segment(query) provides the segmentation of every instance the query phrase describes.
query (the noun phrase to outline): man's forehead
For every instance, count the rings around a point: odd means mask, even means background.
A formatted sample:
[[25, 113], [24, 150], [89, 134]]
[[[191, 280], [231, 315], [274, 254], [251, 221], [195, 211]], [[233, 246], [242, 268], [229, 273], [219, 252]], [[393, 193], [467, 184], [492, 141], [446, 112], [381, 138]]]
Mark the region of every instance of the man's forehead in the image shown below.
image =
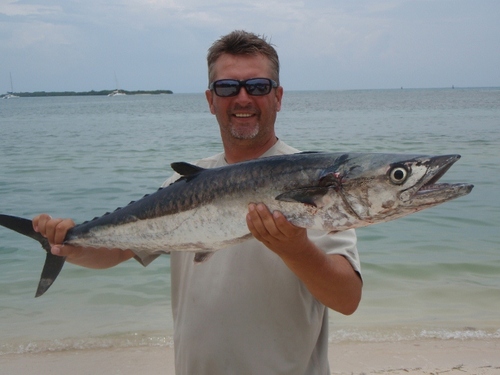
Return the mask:
[[214, 79], [231, 78], [237, 78], [239, 79], [257, 77], [270, 77], [271, 73], [271, 62], [267, 57], [261, 54], [248, 55], [248, 54], [241, 55], [223, 54], [216, 61], [213, 68]]

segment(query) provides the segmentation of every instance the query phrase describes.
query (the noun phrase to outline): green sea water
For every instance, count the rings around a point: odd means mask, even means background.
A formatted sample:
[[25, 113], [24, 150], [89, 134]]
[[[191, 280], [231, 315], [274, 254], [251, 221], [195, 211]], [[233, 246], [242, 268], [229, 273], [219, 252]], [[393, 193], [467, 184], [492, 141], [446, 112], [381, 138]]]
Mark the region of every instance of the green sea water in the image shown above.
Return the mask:
[[[283, 107], [278, 116], [277, 133], [287, 143], [302, 150], [417, 153], [439, 154], [458, 153], [463, 157], [444, 177], [447, 182], [471, 182], [476, 186], [470, 195], [399, 220], [358, 230], [358, 244], [364, 280], [363, 300], [357, 312], [348, 318], [331, 312], [331, 341], [359, 340], [364, 341], [405, 340], [433, 337], [440, 339], [487, 339], [500, 336], [500, 88], [484, 89], [445, 89], [285, 92]], [[155, 190], [172, 172], [168, 164], [175, 161], [190, 161], [222, 151], [216, 120], [209, 112], [203, 93], [150, 96], [24, 98], [0, 101], [0, 213], [31, 217], [42, 212], [83, 221], [110, 211]], [[145, 269], [133, 260], [109, 270], [89, 270], [67, 264], [50, 290], [41, 298], [33, 298], [45, 256], [38, 244], [0, 227], [0, 354], [85, 348], [171, 345], [172, 323], [170, 304], [169, 257], [162, 256]]]

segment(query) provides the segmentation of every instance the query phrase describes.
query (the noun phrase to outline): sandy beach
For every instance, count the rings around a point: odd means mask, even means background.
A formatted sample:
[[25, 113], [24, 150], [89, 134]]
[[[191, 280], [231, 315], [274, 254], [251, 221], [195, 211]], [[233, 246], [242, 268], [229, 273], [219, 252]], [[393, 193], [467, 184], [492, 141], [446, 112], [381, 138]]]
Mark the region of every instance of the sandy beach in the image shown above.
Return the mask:
[[[500, 374], [500, 339], [488, 340], [429, 340], [375, 343], [344, 342], [330, 345], [329, 351], [332, 374], [339, 375], [399, 374], [412, 375], [422, 374], [435, 375], [441, 374], [452, 375], [464, 374], [485, 375]], [[174, 375], [174, 352], [172, 348], [164, 347], [137, 347], [131, 348], [88, 350], [78, 350], [31, 354], [11, 354], [0, 356], [0, 368], [2, 374], [11, 375], [29, 374], [48, 375], [64, 375], [68, 374], [79, 375], [95, 374], [122, 375], [151, 374]]]

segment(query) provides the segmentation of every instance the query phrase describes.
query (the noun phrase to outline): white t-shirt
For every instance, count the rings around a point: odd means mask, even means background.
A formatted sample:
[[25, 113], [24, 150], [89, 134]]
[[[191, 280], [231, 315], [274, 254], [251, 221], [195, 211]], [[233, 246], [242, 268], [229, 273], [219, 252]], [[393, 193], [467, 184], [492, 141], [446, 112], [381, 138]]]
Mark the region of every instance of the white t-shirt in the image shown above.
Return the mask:
[[[304, 285], [288, 268], [277, 255], [253, 238], [238, 245], [219, 250], [206, 262], [194, 264], [194, 253], [180, 252], [171, 252], [171, 280], [174, 333], [175, 366], [177, 375], [276, 374], [324, 375], [330, 374], [327, 355], [328, 347], [328, 309], [313, 297]], [[308, 235], [316, 245], [327, 253], [344, 255], [356, 271], [361, 272], [354, 229], [333, 235], [317, 231], [309, 231]], [[199, 166], [209, 168], [227, 165], [222, 153], [194, 163]], [[294, 153], [299, 151], [279, 141], [262, 156], [268, 156]], [[165, 182], [164, 187], [176, 180], [180, 175], [175, 175]]]

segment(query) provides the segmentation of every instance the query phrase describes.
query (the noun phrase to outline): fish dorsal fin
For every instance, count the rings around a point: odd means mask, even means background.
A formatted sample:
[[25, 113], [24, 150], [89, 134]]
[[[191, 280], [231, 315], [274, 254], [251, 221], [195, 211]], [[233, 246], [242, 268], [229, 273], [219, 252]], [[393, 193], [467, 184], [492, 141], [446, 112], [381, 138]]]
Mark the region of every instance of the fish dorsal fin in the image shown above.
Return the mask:
[[185, 162], [175, 162], [171, 164], [172, 169], [176, 172], [183, 176], [189, 176], [200, 172], [204, 170], [204, 168]]

